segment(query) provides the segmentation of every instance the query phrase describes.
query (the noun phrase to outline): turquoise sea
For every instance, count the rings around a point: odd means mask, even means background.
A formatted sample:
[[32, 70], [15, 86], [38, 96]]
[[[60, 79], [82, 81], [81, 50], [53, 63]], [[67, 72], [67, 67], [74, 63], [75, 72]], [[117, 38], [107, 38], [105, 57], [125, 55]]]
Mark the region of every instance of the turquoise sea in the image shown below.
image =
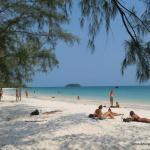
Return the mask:
[[[101, 99], [105, 100], [109, 100], [109, 91], [112, 90], [114, 91], [115, 95], [116, 95], [114, 99], [115, 101], [124, 102], [138, 102], [146, 104], [150, 104], [150, 86], [121, 86], [117, 87], [107, 86], [90, 86], [86, 87], [34, 87], [26, 88], [28, 90], [29, 94], [29, 96], [35, 96], [33, 95], [40, 96], [66, 96], [70, 97], [75, 98], [80, 95], [80, 99], [84, 99], [97, 100], [101, 100]], [[23, 93], [25, 89], [23, 89], [22, 91]], [[14, 90], [11, 91], [14, 92]]]

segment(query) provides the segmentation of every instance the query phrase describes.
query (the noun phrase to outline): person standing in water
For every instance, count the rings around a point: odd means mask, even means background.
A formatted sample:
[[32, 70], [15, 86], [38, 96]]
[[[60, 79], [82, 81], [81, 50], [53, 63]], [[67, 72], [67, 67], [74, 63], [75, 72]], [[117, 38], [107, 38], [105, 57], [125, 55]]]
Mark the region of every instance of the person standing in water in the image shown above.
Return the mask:
[[112, 89], [109, 94], [110, 100], [110, 106], [113, 106], [113, 100], [115, 95]]
[[28, 91], [26, 89], [25, 93], [27, 99], [28, 97]]
[[0, 90], [0, 102], [3, 96], [3, 91], [1, 87]]
[[19, 101], [19, 91], [17, 87], [16, 90], [16, 101]]

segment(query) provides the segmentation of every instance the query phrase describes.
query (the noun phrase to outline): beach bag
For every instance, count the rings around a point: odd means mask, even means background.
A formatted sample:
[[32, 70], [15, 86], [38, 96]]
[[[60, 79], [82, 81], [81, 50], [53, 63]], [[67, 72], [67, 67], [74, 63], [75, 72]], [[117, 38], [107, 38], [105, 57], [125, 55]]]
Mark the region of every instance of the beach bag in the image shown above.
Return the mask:
[[39, 110], [35, 109], [37, 110], [35, 110], [29, 114], [31, 115], [29, 116], [38, 115], [39, 115]]
[[91, 118], [95, 118], [96, 117], [92, 114], [88, 114], [90, 115], [87, 117]]

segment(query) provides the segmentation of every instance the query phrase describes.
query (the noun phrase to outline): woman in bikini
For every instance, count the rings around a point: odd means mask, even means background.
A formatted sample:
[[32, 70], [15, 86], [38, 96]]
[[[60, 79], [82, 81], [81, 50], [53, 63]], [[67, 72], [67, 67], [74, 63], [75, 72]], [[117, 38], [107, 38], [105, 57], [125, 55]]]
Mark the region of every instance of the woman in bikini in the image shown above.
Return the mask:
[[142, 118], [136, 114], [135, 115], [134, 111], [130, 111], [130, 115], [132, 120], [135, 121], [139, 122], [150, 123], [150, 119], [146, 118]]
[[107, 118], [114, 119], [114, 114], [113, 116], [112, 112], [108, 111], [106, 113], [102, 113], [102, 109], [103, 107], [101, 104], [98, 108], [98, 109], [95, 110], [94, 117], [98, 118], [99, 119], [106, 119]]

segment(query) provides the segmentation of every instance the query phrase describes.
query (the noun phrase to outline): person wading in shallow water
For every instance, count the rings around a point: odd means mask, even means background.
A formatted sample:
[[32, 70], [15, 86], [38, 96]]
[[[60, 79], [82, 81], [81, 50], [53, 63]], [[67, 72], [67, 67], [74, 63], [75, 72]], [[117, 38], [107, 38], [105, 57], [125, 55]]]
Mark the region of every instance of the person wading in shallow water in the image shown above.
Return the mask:
[[28, 91], [26, 89], [25, 94], [26, 98], [28, 98]]
[[3, 96], [3, 91], [1, 87], [0, 90], [0, 102]]
[[19, 101], [19, 91], [17, 87], [16, 90], [16, 101]]
[[113, 106], [113, 100], [115, 95], [112, 89], [109, 94], [110, 100], [110, 106]]

